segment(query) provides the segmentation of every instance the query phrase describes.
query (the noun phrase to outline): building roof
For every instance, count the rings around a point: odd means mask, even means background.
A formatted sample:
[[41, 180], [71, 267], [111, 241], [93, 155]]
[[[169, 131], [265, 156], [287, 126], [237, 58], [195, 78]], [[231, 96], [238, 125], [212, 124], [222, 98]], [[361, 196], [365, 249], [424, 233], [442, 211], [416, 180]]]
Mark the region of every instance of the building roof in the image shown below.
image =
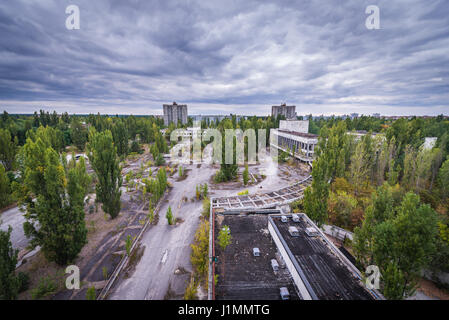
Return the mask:
[[[339, 258], [323, 238], [321, 233], [316, 236], [307, 236], [306, 230], [311, 226], [302, 219], [298, 223], [289, 218], [288, 223], [281, 222], [280, 216], [271, 215], [270, 217], [297, 263], [316, 297], [321, 300], [373, 300], [374, 298], [361, 282], [357, 276], [340, 257]], [[292, 237], [289, 232], [290, 226], [295, 226], [298, 230], [300, 236]]]
[[279, 105], [274, 105], [271, 107], [297, 107], [294, 105], [288, 105], [285, 103], [283, 103]]
[[[239, 300], [281, 300], [280, 288], [286, 287], [290, 294], [290, 299], [295, 300], [300, 299], [287, 269], [279, 267], [277, 274], [273, 271], [271, 260], [276, 258], [276, 248], [267, 229], [268, 223], [268, 214], [255, 214], [246, 216], [228, 215], [215, 215], [215, 248], [218, 259], [215, 265], [215, 275], [218, 275], [218, 283], [215, 288], [215, 299], [220, 300], [234, 299]], [[217, 244], [218, 231], [225, 225], [229, 226], [232, 238], [231, 243], [223, 252]], [[260, 249], [260, 256], [255, 257], [252, 250], [256, 247]]]
[[276, 129], [280, 132], [282, 132], [298, 136], [302, 137], [311, 138], [318, 138], [318, 135], [309, 133], [296, 132], [292, 131], [285, 130], [281, 129]]
[[[307, 228], [315, 227], [309, 218], [304, 214], [298, 214], [300, 218], [299, 222], [294, 222], [289, 214], [287, 223], [281, 222], [280, 210], [276, 214], [272, 214], [273, 210], [267, 210], [254, 214], [243, 213], [239, 215], [233, 214], [216, 214], [215, 209], [211, 220], [215, 221], [214, 230], [215, 254], [218, 258], [213, 271], [218, 277], [218, 283], [215, 287], [215, 299], [222, 300], [226, 299], [245, 300], [280, 300], [280, 288], [286, 287], [290, 294], [290, 299], [303, 299], [302, 295], [309, 293], [312, 299], [329, 300], [366, 300], [383, 299], [382, 295], [375, 290], [368, 290], [361, 281], [360, 273], [344, 255], [335, 247], [331, 243], [321, 231], [314, 236], [309, 236], [306, 232]], [[231, 243], [223, 252], [217, 244], [218, 231], [225, 225], [229, 226], [232, 238]], [[288, 269], [293, 267], [297, 271], [306, 288], [306, 292], [297, 289], [300, 285]], [[253, 248], [259, 248], [260, 256], [254, 257]], [[293, 227], [297, 229], [297, 233], [293, 237], [289, 231]], [[277, 262], [277, 267], [273, 269], [273, 260]], [[286, 252], [288, 256], [282, 256], [279, 252]], [[287, 260], [291, 261], [285, 268]], [[282, 245], [278, 244], [281, 238]]]

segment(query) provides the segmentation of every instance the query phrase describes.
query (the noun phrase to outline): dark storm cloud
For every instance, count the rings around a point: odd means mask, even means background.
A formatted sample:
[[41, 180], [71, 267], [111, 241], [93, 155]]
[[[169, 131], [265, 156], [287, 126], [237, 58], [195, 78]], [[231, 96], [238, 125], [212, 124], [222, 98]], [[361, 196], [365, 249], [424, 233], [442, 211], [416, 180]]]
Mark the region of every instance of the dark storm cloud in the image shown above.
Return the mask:
[[[449, 8], [444, 1], [263, 1], [86, 1], [82, 0], [62, 1], [53, 0], [17, 1], [0, 2], [0, 108], [13, 112], [31, 112], [44, 106], [50, 109], [80, 113], [88, 112], [149, 114], [161, 112], [161, 103], [176, 101], [189, 103], [189, 113], [223, 113], [268, 114], [271, 105], [285, 101], [296, 104], [298, 113], [338, 113], [431, 114], [448, 113], [449, 81]], [[65, 27], [65, 8], [72, 3], [78, 5], [81, 12], [81, 29], [69, 31]], [[365, 26], [365, 7], [372, 4], [380, 6], [381, 30], [367, 30]]]

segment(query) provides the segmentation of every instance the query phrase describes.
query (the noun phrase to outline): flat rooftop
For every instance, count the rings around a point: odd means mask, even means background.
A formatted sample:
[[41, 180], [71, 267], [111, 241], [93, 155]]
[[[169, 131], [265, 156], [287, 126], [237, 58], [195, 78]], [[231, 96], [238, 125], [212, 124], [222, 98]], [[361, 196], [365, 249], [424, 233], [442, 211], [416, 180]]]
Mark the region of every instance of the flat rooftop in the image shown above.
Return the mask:
[[305, 133], [293, 131], [291, 131], [283, 129], [276, 129], [280, 132], [291, 134], [297, 136], [308, 138], [318, 138], [318, 135], [310, 133]]
[[[353, 271], [338, 257], [327, 242], [323, 238], [321, 234], [317, 236], [308, 236], [305, 229], [312, 226], [300, 215], [299, 222], [294, 222], [290, 215], [285, 215], [289, 218], [287, 222], [282, 222], [280, 215], [271, 215], [270, 217], [274, 223], [303, 273], [317, 298], [321, 300], [374, 300], [374, 298], [369, 292]], [[289, 226], [295, 226], [298, 230], [299, 235], [296, 237], [292, 237], [289, 232]]]
[[[292, 301], [300, 299], [288, 269], [279, 267], [279, 271], [275, 274], [271, 266], [271, 259], [276, 259], [277, 248], [272, 239], [268, 229], [268, 214], [230, 215], [215, 214], [215, 226], [214, 231], [215, 255], [219, 258], [215, 265], [215, 275], [218, 275], [218, 283], [215, 287], [215, 299], [220, 300], [234, 299], [239, 300], [280, 300], [280, 287], [287, 287]], [[232, 238], [231, 244], [222, 252], [218, 244], [218, 232], [225, 224], [229, 227]], [[260, 249], [260, 257], [254, 257], [252, 250], [256, 247]]]

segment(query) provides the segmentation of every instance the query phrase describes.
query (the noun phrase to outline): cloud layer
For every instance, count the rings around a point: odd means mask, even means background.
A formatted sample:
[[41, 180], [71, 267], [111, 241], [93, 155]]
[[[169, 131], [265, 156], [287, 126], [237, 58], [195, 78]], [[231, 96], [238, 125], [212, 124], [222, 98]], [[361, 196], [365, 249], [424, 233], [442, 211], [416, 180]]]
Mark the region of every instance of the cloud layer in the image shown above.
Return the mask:
[[[17, 0], [0, 2], [0, 109], [13, 113], [32, 112], [40, 108], [75, 113], [98, 112], [112, 114], [162, 114], [162, 104], [174, 101], [189, 104], [189, 114], [226, 114], [231, 113], [267, 115], [273, 104], [284, 102], [296, 105], [298, 114], [343, 114], [351, 112], [393, 114], [449, 114], [449, 6], [443, 1], [321, 1], [166, 1], [74, 0], [70, 1], [50, 0], [28, 1]], [[81, 30], [67, 30], [65, 8], [71, 4], [79, 5], [81, 15]], [[380, 7], [380, 30], [368, 30], [365, 26], [365, 8], [372, 3]]]

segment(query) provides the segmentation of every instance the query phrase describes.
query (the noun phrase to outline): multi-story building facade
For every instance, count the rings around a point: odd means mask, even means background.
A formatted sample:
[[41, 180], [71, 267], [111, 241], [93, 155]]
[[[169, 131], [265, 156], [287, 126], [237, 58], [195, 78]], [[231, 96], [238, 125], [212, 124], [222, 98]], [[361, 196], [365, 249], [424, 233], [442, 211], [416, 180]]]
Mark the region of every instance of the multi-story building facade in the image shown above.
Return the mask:
[[281, 115], [285, 116], [286, 119], [296, 119], [296, 110], [295, 112], [296, 106], [292, 105], [293, 106], [288, 106], [284, 103], [279, 106], [272, 106], [272, 117], [278, 117], [276, 116]]
[[307, 162], [314, 161], [315, 148], [318, 143], [318, 135], [308, 133], [309, 121], [305, 120], [300, 121], [294, 120], [281, 120], [280, 122], [279, 129], [271, 129], [270, 132], [271, 137], [270, 140], [270, 146], [286, 152], [298, 159]]
[[183, 124], [186, 124], [188, 116], [187, 105], [179, 105], [175, 102], [172, 103], [174, 104], [164, 104], [163, 107], [164, 121], [164, 125], [168, 126], [168, 125], [173, 122], [176, 126], [180, 121], [182, 125]]

